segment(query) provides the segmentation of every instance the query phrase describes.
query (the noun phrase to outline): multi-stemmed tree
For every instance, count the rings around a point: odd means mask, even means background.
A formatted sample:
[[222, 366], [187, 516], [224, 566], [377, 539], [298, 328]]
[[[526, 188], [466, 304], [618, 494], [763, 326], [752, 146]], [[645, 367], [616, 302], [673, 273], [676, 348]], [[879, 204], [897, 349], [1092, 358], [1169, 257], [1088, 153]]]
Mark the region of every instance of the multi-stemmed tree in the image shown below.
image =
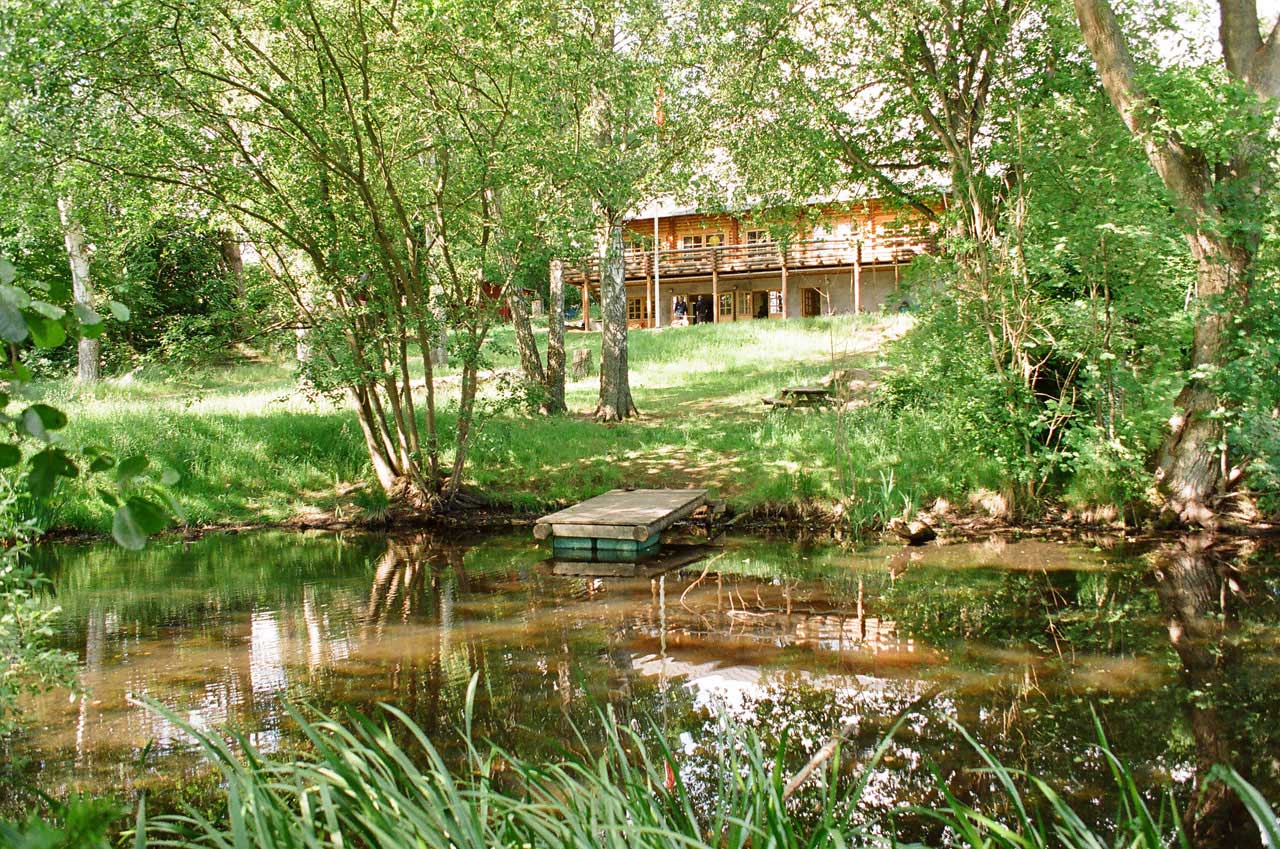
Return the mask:
[[[115, 173], [168, 185], [189, 199], [234, 220], [274, 279], [288, 293], [308, 334], [307, 380], [318, 391], [347, 395], [355, 409], [374, 470], [385, 491], [423, 502], [450, 501], [460, 488], [476, 406], [482, 348], [529, 229], [524, 220], [542, 177], [531, 169], [555, 138], [541, 108], [553, 79], [556, 37], [552, 22], [521, 3], [504, 4], [477, 16], [474, 8], [445, 4], [423, 7], [355, 0], [308, 0], [300, 5], [265, 0], [229, 8], [216, 4], [142, 5], [129, 30], [109, 45], [93, 44], [94, 60], [75, 85], [91, 85], [142, 129], [125, 147], [109, 136], [79, 150], [79, 158]], [[443, 436], [432, 349], [445, 328], [461, 371], [452, 441]]]

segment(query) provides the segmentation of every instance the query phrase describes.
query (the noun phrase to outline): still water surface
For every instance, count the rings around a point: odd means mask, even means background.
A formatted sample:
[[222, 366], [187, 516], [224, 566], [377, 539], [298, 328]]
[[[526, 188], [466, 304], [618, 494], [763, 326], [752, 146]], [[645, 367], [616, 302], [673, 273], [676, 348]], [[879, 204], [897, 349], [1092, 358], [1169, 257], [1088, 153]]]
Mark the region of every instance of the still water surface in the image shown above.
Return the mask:
[[[386, 701], [406, 711], [448, 750], [455, 744], [469, 680], [479, 674], [476, 731], [528, 756], [551, 755], [605, 703], [626, 721], [650, 720], [687, 747], [705, 734], [715, 712], [730, 712], [775, 741], [784, 731], [800, 761], [845, 721], [858, 720], [857, 749], [867, 753], [897, 714], [928, 693], [928, 708], [906, 725], [872, 784], [870, 800], [881, 807], [926, 797], [931, 761], [949, 770], [979, 763], [946, 721], [957, 720], [1006, 764], [1038, 773], [1069, 793], [1090, 819], [1105, 820], [1111, 804], [1094, 726], [1095, 712], [1117, 752], [1151, 785], [1172, 784], [1185, 796], [1208, 763], [1229, 758], [1277, 800], [1280, 573], [1275, 552], [1259, 547], [1221, 549], [1192, 538], [1139, 545], [1104, 539], [1058, 542], [1000, 540], [906, 551], [731, 538], [714, 558], [653, 581], [554, 577], [540, 565], [545, 554], [523, 534], [472, 539], [262, 532], [157, 542], [136, 555], [105, 545], [53, 545], [40, 550], [64, 612], [61, 643], [82, 657], [85, 698], [48, 697], [36, 703], [34, 730], [26, 746], [46, 787], [114, 792], [194, 780], [202, 768], [180, 732], [129, 699], [141, 695], [170, 705], [194, 723], [238, 729], [267, 751], [291, 745], [286, 702], [371, 711]], [[969, 779], [978, 794], [988, 780], [975, 773]]]

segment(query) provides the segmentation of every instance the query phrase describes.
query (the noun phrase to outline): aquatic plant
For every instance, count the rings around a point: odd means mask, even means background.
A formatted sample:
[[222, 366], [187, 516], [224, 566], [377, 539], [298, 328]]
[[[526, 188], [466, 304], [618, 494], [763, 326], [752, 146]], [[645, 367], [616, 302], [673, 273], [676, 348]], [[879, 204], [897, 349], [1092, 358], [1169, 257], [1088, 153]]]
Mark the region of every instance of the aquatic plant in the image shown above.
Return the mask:
[[[940, 846], [1033, 849], [1160, 848], [1188, 844], [1171, 795], [1152, 806], [1127, 768], [1111, 752], [1100, 735], [1100, 748], [1119, 790], [1117, 812], [1102, 832], [1085, 823], [1065, 798], [1046, 783], [1002, 766], [957, 724], [956, 736], [979, 753], [996, 792], [979, 807], [953, 794], [943, 773], [934, 771], [941, 804], [900, 809], [881, 821], [860, 814], [859, 803], [892, 731], [853, 777], [841, 773], [838, 736], [797, 775], [789, 775], [783, 751], [770, 755], [752, 730], [726, 719], [706, 747], [714, 756], [714, 768], [690, 783], [664, 739], [618, 722], [606, 707], [598, 715], [606, 725], [605, 745], [590, 756], [567, 753], [559, 761], [532, 763], [512, 756], [495, 743], [475, 743], [470, 731], [473, 680], [465, 714], [466, 767], [452, 770], [426, 735], [408, 716], [389, 705], [381, 722], [353, 714], [346, 722], [296, 709], [291, 712], [310, 748], [302, 757], [273, 758], [242, 738], [230, 741], [185, 722], [159, 705], [150, 706], [193, 737], [222, 776], [226, 807], [214, 818], [196, 810], [150, 819], [140, 802], [134, 846], [235, 849], [330, 849], [358, 846], [404, 846], [461, 849], [500, 847], [669, 847], [673, 849], [773, 847], [899, 846], [900, 825], [910, 818]], [[1256, 789], [1225, 766], [1207, 778], [1236, 792], [1260, 829], [1265, 846], [1279, 846], [1276, 813]], [[812, 782], [803, 797], [794, 791], [807, 780]]]

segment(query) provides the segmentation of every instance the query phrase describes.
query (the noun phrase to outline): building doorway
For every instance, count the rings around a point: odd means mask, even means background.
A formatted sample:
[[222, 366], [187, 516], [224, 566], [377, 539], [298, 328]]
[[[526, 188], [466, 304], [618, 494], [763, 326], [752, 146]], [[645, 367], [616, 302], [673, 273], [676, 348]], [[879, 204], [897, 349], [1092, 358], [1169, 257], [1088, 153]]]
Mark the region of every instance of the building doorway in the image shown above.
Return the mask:
[[822, 290], [818, 288], [811, 287], [802, 289], [802, 309], [801, 313], [802, 317], [816, 317], [824, 314], [823, 306], [824, 294]]

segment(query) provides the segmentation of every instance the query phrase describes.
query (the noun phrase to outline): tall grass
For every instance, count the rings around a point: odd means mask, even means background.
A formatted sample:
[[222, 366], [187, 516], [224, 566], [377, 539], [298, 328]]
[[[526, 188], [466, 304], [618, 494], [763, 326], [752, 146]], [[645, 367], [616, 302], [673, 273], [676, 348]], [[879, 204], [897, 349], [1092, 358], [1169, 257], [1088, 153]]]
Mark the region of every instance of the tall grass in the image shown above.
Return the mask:
[[[861, 812], [858, 804], [889, 738], [851, 778], [840, 770], [838, 744], [833, 758], [816, 770], [816, 786], [803, 802], [789, 797], [783, 752], [770, 756], [752, 730], [725, 719], [715, 739], [703, 744], [714, 754], [714, 765], [694, 789], [660, 734], [643, 736], [602, 710], [605, 744], [591, 755], [567, 754], [557, 762], [533, 763], [515, 758], [496, 745], [473, 742], [468, 726], [475, 681], [468, 696], [465, 768], [451, 769], [426, 735], [404, 714], [389, 706], [381, 723], [357, 716], [346, 722], [292, 713], [309, 746], [301, 758], [272, 758], [240, 738], [234, 747], [213, 732], [197, 729], [159, 707], [152, 706], [195, 738], [221, 774], [226, 805], [213, 816], [196, 811], [148, 819], [140, 804], [135, 845], [232, 849], [347, 849], [354, 847], [421, 847], [425, 849], [489, 849], [493, 847], [712, 849], [902, 846], [900, 828], [906, 818], [938, 825], [936, 846], [994, 849], [1161, 849], [1186, 844], [1172, 801], [1151, 808], [1130, 773], [1099, 738], [1120, 800], [1113, 821], [1102, 832], [1087, 825], [1051, 786], [1003, 767], [957, 724], [956, 736], [981, 754], [994, 791], [980, 804], [959, 800], [941, 773], [934, 773], [943, 802], [936, 806], [903, 808], [878, 821]], [[1209, 779], [1224, 782], [1239, 794], [1271, 847], [1276, 846], [1277, 820], [1269, 803], [1235, 772], [1221, 767]]]

